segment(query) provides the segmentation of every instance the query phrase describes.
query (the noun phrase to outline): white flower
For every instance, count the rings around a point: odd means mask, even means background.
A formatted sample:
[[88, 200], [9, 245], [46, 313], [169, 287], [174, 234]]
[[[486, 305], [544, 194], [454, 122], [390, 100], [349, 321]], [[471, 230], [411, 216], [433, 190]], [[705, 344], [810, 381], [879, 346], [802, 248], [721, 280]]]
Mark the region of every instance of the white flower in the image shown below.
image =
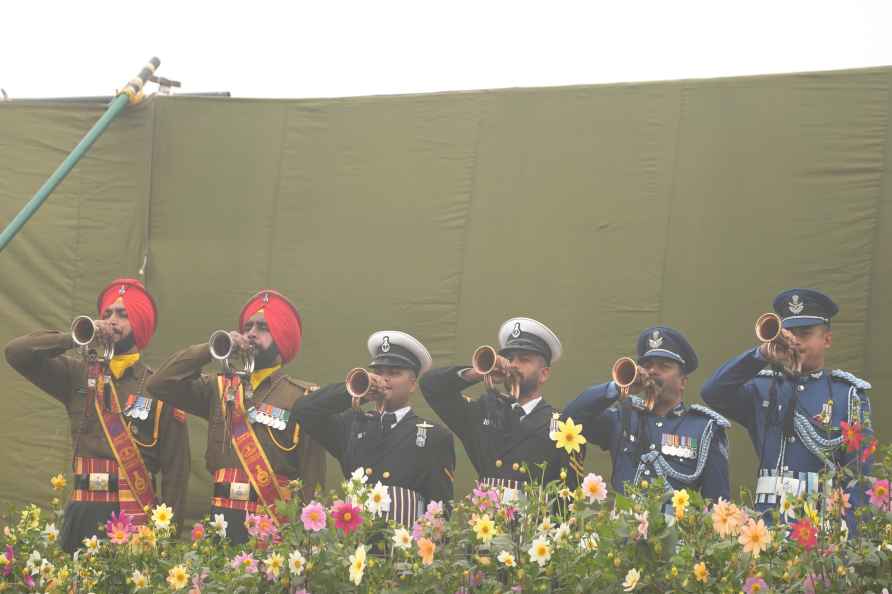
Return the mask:
[[539, 537], [534, 539], [528, 552], [532, 561], [537, 562], [541, 568], [550, 560], [551, 554], [551, 548], [548, 542], [547, 538]]
[[584, 479], [582, 483], [582, 487], [583, 493], [590, 504], [596, 501], [601, 502], [605, 500], [607, 496], [607, 487], [602, 477], [593, 473], [589, 473]]
[[300, 575], [303, 573], [306, 563], [305, 559], [299, 551], [295, 549], [289, 556], [289, 567], [291, 574], [296, 575]]
[[555, 528], [549, 516], [545, 516], [540, 524], [538, 528], [540, 533], [547, 534], [551, 532]]
[[361, 583], [366, 562], [366, 553], [363, 545], [359, 545], [354, 554], [349, 556], [350, 564], [349, 570], [350, 580], [357, 586]]
[[94, 535], [88, 538], [84, 538], [82, 542], [85, 548], [87, 555], [91, 555], [97, 553], [99, 549], [100, 542], [96, 535]]
[[367, 498], [365, 507], [368, 512], [377, 516], [385, 513], [389, 511], [391, 503], [391, 499], [387, 488], [379, 481], [372, 489]]
[[570, 527], [568, 523], [562, 523], [554, 533], [554, 539], [556, 542], [560, 542], [569, 537], [570, 533]]
[[173, 510], [167, 505], [162, 503], [154, 508], [152, 511], [151, 518], [156, 528], [161, 529], [165, 529], [169, 528], [173, 515]]
[[353, 471], [350, 478], [351, 482], [358, 481], [364, 484], [367, 482], [368, 478], [363, 467], [359, 467]]
[[516, 566], [516, 561], [512, 553], [504, 550], [499, 553], [497, 558], [499, 562], [503, 563], [507, 567], [512, 567]]
[[634, 568], [629, 570], [622, 585], [625, 592], [630, 592], [634, 590], [638, 584], [642, 575]]
[[26, 567], [31, 575], [35, 575], [39, 572], [39, 568], [42, 562], [42, 558], [39, 551], [34, 550], [29, 557], [26, 563]]
[[140, 589], [148, 586], [149, 583], [148, 576], [144, 574], [138, 570], [134, 570], [130, 578], [130, 579], [135, 589]]
[[395, 547], [405, 550], [408, 550], [412, 545], [412, 536], [406, 529], [401, 527], [396, 529], [392, 538]]
[[42, 579], [46, 580], [50, 578], [54, 570], [54, 565], [46, 559], [42, 559], [39, 571], [40, 575]]
[[59, 530], [55, 527], [54, 523], [48, 523], [45, 527], [42, 534], [45, 542], [50, 543], [54, 543], [58, 540]]
[[779, 506], [779, 510], [785, 522], [790, 523], [796, 519], [795, 510], [796, 498], [786, 491], [782, 494]]
[[210, 524], [210, 526], [219, 537], [225, 538], [228, 524], [223, 514], [215, 514], [213, 520]]
[[586, 536], [583, 536], [580, 541], [579, 544], [580, 549], [591, 552], [597, 550], [599, 546], [599, 535], [594, 532]]

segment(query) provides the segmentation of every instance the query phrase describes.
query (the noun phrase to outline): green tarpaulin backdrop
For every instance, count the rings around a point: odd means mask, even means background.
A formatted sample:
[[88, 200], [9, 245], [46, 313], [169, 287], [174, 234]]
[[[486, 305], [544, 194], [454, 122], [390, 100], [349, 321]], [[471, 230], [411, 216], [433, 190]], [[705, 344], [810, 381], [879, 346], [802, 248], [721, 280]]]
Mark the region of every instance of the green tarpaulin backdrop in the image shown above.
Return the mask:
[[[116, 275], [136, 276], [141, 268], [160, 307], [160, 327], [145, 356], [155, 366], [174, 349], [204, 341], [217, 328], [232, 328], [242, 303], [258, 288], [274, 287], [292, 297], [302, 310], [305, 334], [302, 353], [289, 372], [322, 383], [341, 380], [349, 368], [368, 363], [365, 339], [374, 329], [405, 329], [423, 340], [439, 365], [467, 361], [476, 345], [495, 342], [498, 325], [510, 315], [532, 316], [554, 328], [566, 349], [547, 386], [546, 398], [562, 405], [591, 383], [605, 381], [616, 357], [632, 353], [638, 331], [658, 322], [682, 329], [702, 358], [686, 399], [699, 403], [699, 386], [721, 362], [753, 344], [753, 322], [783, 287], [814, 286], [829, 292], [841, 306], [829, 363], [873, 381], [874, 416], [881, 438], [892, 413], [884, 394], [892, 384], [892, 367], [883, 364], [892, 334], [892, 184], [889, 178], [892, 67], [868, 70], [711, 80], [321, 100], [260, 100], [160, 97], [126, 110], [0, 257], [0, 342], [39, 328], [65, 329], [77, 314], [93, 314], [97, 291]], [[69, 470], [68, 426], [61, 406], [16, 375], [5, 363], [0, 364], [2, 436], [0, 440], [0, 502], [48, 501], [50, 474]], [[0, 102], [0, 223], [10, 220], [104, 110], [98, 103]], [[193, 469], [188, 516], [194, 518], [208, 510], [209, 476], [204, 467], [205, 423], [191, 418]], [[751, 486], [756, 461], [746, 433], [737, 426], [731, 433], [733, 486]], [[457, 494], [467, 493], [474, 472], [458, 442]], [[587, 467], [609, 474], [608, 454], [590, 448]], [[338, 466], [329, 460], [329, 484], [340, 478]], [[430, 415], [419, 394], [414, 404]]]

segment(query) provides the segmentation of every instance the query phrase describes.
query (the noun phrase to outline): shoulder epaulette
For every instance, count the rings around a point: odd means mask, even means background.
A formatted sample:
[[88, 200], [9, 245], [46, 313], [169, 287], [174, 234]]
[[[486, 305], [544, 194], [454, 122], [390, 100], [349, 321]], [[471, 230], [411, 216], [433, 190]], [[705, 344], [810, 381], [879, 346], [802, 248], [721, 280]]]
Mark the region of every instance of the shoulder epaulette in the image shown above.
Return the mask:
[[285, 376], [285, 379], [294, 385], [304, 390], [305, 395], [315, 391], [319, 389], [320, 386], [316, 383], [303, 380], [289, 376]]
[[728, 428], [732, 425], [725, 417], [708, 407], [698, 404], [692, 404], [687, 407], [691, 410], [708, 417], [715, 421], [720, 427]]
[[844, 381], [861, 390], [867, 390], [872, 388], [870, 383], [857, 377], [850, 373], [839, 369], [831, 370], [831, 377]]

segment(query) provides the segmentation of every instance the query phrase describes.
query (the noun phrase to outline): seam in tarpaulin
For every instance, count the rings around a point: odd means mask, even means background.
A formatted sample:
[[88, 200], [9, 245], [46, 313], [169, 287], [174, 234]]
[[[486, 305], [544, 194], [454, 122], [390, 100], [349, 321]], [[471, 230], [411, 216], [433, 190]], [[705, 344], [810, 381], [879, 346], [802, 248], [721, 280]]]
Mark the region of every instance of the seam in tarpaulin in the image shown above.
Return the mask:
[[673, 210], [675, 205], [681, 133], [685, 110], [685, 103], [688, 88], [687, 84], [681, 84], [679, 89], [678, 112], [676, 123], [675, 139], [672, 157], [673, 161], [667, 208], [666, 230], [660, 281], [657, 324], [663, 324], [666, 279], [668, 267], [670, 242], [672, 227]]
[[466, 262], [471, 224], [471, 214], [474, 206], [479, 160], [479, 148], [482, 135], [482, 128], [486, 110], [486, 98], [480, 98], [476, 127], [476, 135], [474, 140], [468, 193], [467, 207], [460, 247], [461, 252], [459, 278], [455, 305], [456, 309], [455, 324], [453, 331], [453, 349], [451, 354], [455, 357], [458, 352], [458, 338], [461, 325], [462, 299], [466, 269]]
[[288, 128], [289, 112], [287, 105], [283, 104], [282, 109], [282, 117], [281, 134], [279, 150], [279, 157], [276, 170], [276, 183], [272, 200], [270, 222], [269, 239], [267, 248], [266, 286], [272, 286], [273, 256], [276, 238], [275, 234], [277, 226], [278, 207], [280, 198], [282, 171]]
[[883, 208], [887, 178], [889, 173], [886, 169], [887, 160], [889, 155], [890, 133], [892, 129], [890, 125], [890, 112], [892, 112], [892, 76], [888, 75], [886, 88], [887, 94], [885, 118], [885, 139], [881, 161], [882, 173], [877, 196], [877, 203], [875, 213], [875, 225], [873, 234], [871, 256], [867, 278], [867, 303], [866, 314], [864, 318], [865, 330], [865, 339], [862, 351], [863, 362], [862, 367], [863, 372], [866, 377], [871, 377], [870, 360], [868, 353], [872, 338], [872, 324], [874, 305], [874, 282], [876, 273], [879, 247], [881, 239], [880, 234], [883, 218]]

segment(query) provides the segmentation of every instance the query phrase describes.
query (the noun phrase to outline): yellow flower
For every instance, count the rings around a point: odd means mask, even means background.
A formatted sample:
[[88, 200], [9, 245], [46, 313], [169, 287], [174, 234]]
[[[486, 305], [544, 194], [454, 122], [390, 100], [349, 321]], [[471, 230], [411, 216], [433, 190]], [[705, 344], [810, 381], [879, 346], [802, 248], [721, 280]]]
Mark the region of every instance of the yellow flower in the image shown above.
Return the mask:
[[806, 514], [809, 518], [813, 524], [817, 525], [821, 524], [817, 510], [808, 502], [804, 502], [804, 510]]
[[496, 533], [496, 528], [494, 523], [490, 518], [488, 514], [478, 518], [473, 527], [477, 539], [485, 543], [489, 543]]
[[61, 473], [51, 477], [51, 484], [54, 491], [60, 491], [65, 488], [67, 482], [63, 474]]
[[169, 570], [168, 574], [167, 581], [173, 590], [178, 590], [184, 588], [188, 583], [189, 575], [183, 565], [177, 565]]
[[672, 498], [672, 504], [675, 509], [676, 517], [680, 520], [684, 515], [684, 513], [689, 505], [690, 497], [688, 493], [685, 489], [674, 491]]
[[633, 568], [629, 570], [622, 585], [625, 592], [630, 592], [634, 590], [637, 586], [639, 582], [641, 577], [641, 573], [637, 570]]
[[151, 517], [156, 528], [163, 529], [169, 528], [173, 515], [173, 510], [165, 504], [161, 504], [153, 509]]
[[276, 578], [278, 578], [284, 566], [284, 557], [278, 553], [273, 553], [263, 561], [267, 571], [267, 572]]
[[695, 577], [695, 579], [705, 584], [708, 580], [709, 576], [709, 572], [704, 562], [696, 563], [693, 569], [693, 573]]
[[555, 447], [559, 449], [563, 448], [568, 454], [581, 451], [580, 446], [586, 443], [586, 438], [581, 435], [583, 429], [582, 425], [577, 425], [569, 417], [566, 421], [558, 421], [558, 430], [554, 432], [550, 433], [550, 437], [555, 443]]
[[766, 550], [771, 541], [771, 535], [764, 523], [760, 518], [757, 522], [751, 519], [741, 528], [738, 542], [743, 546], [743, 550], [752, 554], [756, 559], [762, 551]]
[[497, 557], [499, 561], [507, 567], [516, 567], [516, 561], [512, 553], [502, 550]]

